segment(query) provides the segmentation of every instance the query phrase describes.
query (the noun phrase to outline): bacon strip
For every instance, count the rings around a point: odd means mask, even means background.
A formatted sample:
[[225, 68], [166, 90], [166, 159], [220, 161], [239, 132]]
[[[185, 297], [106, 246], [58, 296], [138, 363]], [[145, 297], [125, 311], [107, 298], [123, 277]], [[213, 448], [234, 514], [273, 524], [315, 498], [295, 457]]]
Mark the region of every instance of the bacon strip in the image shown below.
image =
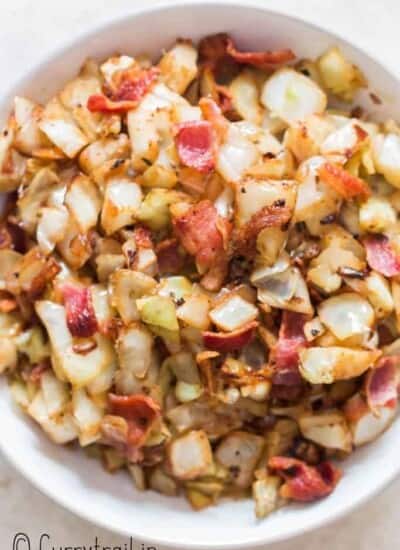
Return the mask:
[[[209, 289], [218, 289], [218, 285], [221, 285], [226, 275], [227, 269], [227, 258], [224, 246], [224, 241], [226, 236], [230, 231], [230, 223], [224, 218], [220, 217], [214, 205], [208, 200], [203, 200], [191, 207], [182, 215], [175, 217], [172, 221], [175, 233], [179, 239], [182, 245], [188, 253], [195, 256], [196, 263], [200, 272], [204, 273], [208, 271], [205, 275], [205, 282], [204, 286]], [[226, 231], [220, 232], [221, 225], [223, 225]]]
[[124, 72], [121, 76], [119, 84], [116, 90], [110, 93], [110, 97], [100, 94], [96, 94], [92, 95], [88, 98], [87, 107], [91, 112], [116, 113], [123, 113], [128, 111], [137, 107], [140, 102], [149, 91], [159, 75], [159, 69], [155, 67], [148, 69], [140, 69], [136, 68]]
[[234, 231], [231, 247], [231, 256], [243, 256], [251, 260], [256, 255], [257, 236], [264, 229], [270, 227], [276, 227], [283, 226], [288, 223], [291, 217], [291, 210], [286, 206], [275, 205], [266, 206], [254, 214], [248, 222], [242, 227]]
[[400, 257], [397, 256], [390, 243], [387, 236], [375, 234], [377, 235], [371, 235], [366, 238], [363, 243], [365, 247], [367, 260], [369, 266], [383, 275], [387, 277], [393, 277], [400, 274]]
[[206, 173], [214, 169], [215, 165], [216, 149], [216, 142], [213, 128], [210, 122], [206, 121], [192, 121], [179, 124], [175, 135], [175, 142], [179, 158], [182, 164], [195, 169], [201, 172]]
[[379, 415], [380, 407], [396, 407], [398, 396], [398, 388], [400, 380], [399, 372], [400, 356], [388, 356], [381, 358], [375, 368], [369, 370], [365, 379], [365, 391], [369, 408], [374, 414]]
[[271, 469], [285, 480], [285, 482], [280, 489], [280, 493], [283, 498], [304, 502], [309, 502], [329, 495], [334, 489], [341, 477], [341, 472], [328, 461], [323, 462], [316, 466], [310, 466], [298, 459], [281, 456], [275, 456], [269, 460], [268, 465]]
[[364, 198], [368, 198], [371, 193], [367, 183], [363, 180], [357, 177], [352, 175], [340, 166], [327, 162], [319, 168], [319, 176], [322, 181], [334, 189], [338, 194], [347, 199], [351, 199], [357, 196]]
[[307, 319], [306, 315], [285, 310], [284, 309], [277, 343], [272, 353], [272, 361], [274, 370], [273, 381], [274, 384], [286, 386], [296, 386], [302, 383], [302, 379], [298, 368], [299, 362], [299, 351], [308, 345], [304, 333], [304, 325]]
[[241, 52], [237, 50], [231, 37], [228, 37], [226, 49], [227, 53], [238, 63], [243, 64], [248, 64], [263, 69], [267, 69], [277, 65], [285, 64], [295, 59], [295, 53], [290, 49], [284, 49], [259, 52]]
[[72, 335], [76, 337], [91, 337], [98, 329], [98, 325], [93, 306], [89, 287], [83, 287], [65, 283], [60, 288], [62, 293], [66, 309], [67, 323], [69, 329]]
[[224, 140], [229, 127], [229, 123], [227, 119], [223, 116], [221, 109], [213, 99], [204, 97], [199, 99], [199, 106], [202, 112], [204, 118], [211, 124], [213, 129], [214, 129], [216, 141], [216, 146], [222, 143]]
[[220, 352], [229, 352], [240, 349], [251, 342], [255, 336], [255, 332], [259, 324], [257, 321], [253, 321], [234, 331], [226, 333], [219, 333], [207, 331], [203, 332], [203, 342], [206, 348], [212, 350]]
[[141, 449], [146, 441], [148, 436], [161, 415], [160, 408], [152, 398], [139, 394], [134, 394], [127, 396], [122, 396], [113, 394], [109, 394], [109, 404], [110, 414], [104, 417], [101, 428], [104, 440], [110, 445], [117, 449], [126, 456], [132, 462], [139, 462], [143, 460], [144, 456]]
[[252, 65], [263, 69], [267, 69], [278, 65], [286, 63], [295, 59], [295, 55], [291, 49], [284, 49], [272, 51], [256, 52], [241, 52], [237, 50], [231, 37], [225, 33], [219, 33], [205, 38], [200, 42], [199, 49], [200, 63], [215, 68], [227, 58], [233, 59], [236, 63]]

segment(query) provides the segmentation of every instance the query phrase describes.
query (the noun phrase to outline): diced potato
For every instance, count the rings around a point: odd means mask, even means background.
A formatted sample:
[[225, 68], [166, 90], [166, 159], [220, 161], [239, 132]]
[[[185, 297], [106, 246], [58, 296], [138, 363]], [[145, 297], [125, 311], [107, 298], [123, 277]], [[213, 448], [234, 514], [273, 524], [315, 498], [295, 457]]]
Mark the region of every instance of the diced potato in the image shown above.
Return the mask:
[[256, 307], [236, 294], [233, 295], [228, 297], [219, 305], [210, 311], [209, 315], [213, 323], [219, 328], [226, 331], [233, 331], [254, 320], [258, 315], [258, 311]]
[[265, 440], [261, 437], [244, 431], [237, 431], [231, 433], [222, 440], [215, 452], [215, 456], [218, 462], [229, 470], [232, 476], [233, 482], [237, 487], [246, 488], [250, 486], [252, 482], [254, 470], [263, 450]]
[[327, 411], [320, 413], [306, 413], [301, 415], [298, 419], [300, 429], [304, 437], [328, 449], [338, 449], [343, 451], [350, 452], [352, 447], [352, 437], [345, 418], [341, 412], [337, 411]]
[[179, 94], [183, 94], [186, 89], [196, 76], [198, 71], [197, 66], [197, 51], [189, 41], [179, 41], [175, 46], [164, 54], [158, 65], [164, 82], [170, 89]]
[[346, 101], [352, 101], [355, 93], [358, 89], [366, 85], [365, 78], [359, 69], [345, 58], [338, 47], [332, 47], [321, 56], [317, 62], [323, 85], [331, 92], [340, 98]]
[[373, 196], [361, 205], [359, 212], [359, 221], [361, 229], [366, 232], [382, 233], [397, 222], [397, 218], [396, 211], [392, 206], [389, 199], [382, 197]]
[[284, 68], [275, 72], [266, 82], [263, 88], [261, 98], [261, 102], [276, 115], [285, 121], [290, 124], [299, 120], [303, 120], [308, 116], [314, 114], [320, 114], [325, 110], [327, 103], [327, 99], [325, 94], [318, 85], [309, 78], [291, 68]]
[[369, 351], [339, 347], [314, 347], [300, 351], [300, 371], [303, 377], [312, 384], [329, 384], [337, 380], [343, 380], [359, 376], [374, 364], [381, 354], [379, 350]]
[[114, 177], [109, 179], [106, 186], [103, 205], [101, 215], [101, 224], [108, 236], [127, 225], [131, 225], [139, 215], [142, 199], [142, 192], [140, 186], [129, 178]]
[[53, 98], [46, 106], [42, 115], [39, 127], [56, 146], [64, 152], [67, 157], [73, 158], [88, 144], [88, 140], [83, 132], [79, 128], [72, 117], [57, 98]]
[[212, 452], [211, 447], [205, 432], [201, 430], [195, 431], [193, 430], [184, 435], [177, 438], [172, 441], [167, 449], [167, 455], [173, 476], [182, 480], [191, 480], [206, 474], [209, 470], [212, 464]]

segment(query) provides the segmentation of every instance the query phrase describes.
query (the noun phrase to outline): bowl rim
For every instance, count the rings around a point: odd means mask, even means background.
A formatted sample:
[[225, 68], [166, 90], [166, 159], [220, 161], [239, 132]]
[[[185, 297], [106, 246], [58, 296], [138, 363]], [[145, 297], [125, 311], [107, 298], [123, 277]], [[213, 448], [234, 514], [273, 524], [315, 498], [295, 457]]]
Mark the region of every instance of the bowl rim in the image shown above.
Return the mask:
[[[225, 543], [204, 543], [194, 540], [183, 542], [161, 536], [143, 536], [140, 531], [136, 532], [109, 524], [105, 519], [96, 517], [76, 504], [64, 501], [60, 493], [42, 484], [30, 474], [29, 465], [26, 461], [16, 459], [8, 449], [6, 441], [0, 437], [0, 450], [9, 463], [42, 494], [76, 516], [113, 533], [152, 544], [172, 548], [200, 550], [210, 549], [214, 550], [248, 548], [258, 548], [263, 545], [268, 545], [290, 540], [315, 530], [334, 524], [346, 515], [353, 512], [355, 508], [363, 505], [386, 488], [400, 473], [400, 461], [397, 470], [382, 478], [378, 484], [367, 494], [357, 500], [348, 499], [346, 507], [334, 509], [329, 516], [315, 517], [314, 521], [306, 525], [299, 525], [288, 533], [283, 531], [274, 535], [267, 541], [260, 538], [256, 540], [252, 539], [245, 541]], [[288, 14], [278, 8], [263, 5], [257, 0], [162, 0], [151, 6], [135, 6], [117, 15], [110, 20], [100, 22], [86, 30], [56, 46], [50, 53], [42, 55], [38, 62], [31, 67], [27, 72], [8, 85], [0, 101], [7, 104], [33, 77], [39, 71], [73, 47], [77, 43], [87, 41], [106, 30], [118, 26], [128, 18], [132, 19], [140, 15], [155, 13], [160, 14], [180, 8], [202, 7], [207, 8], [248, 8], [252, 10], [282, 17], [328, 35], [350, 47], [369, 61], [378, 65], [400, 84], [400, 74], [376, 57], [369, 49], [353, 43], [340, 33], [324, 23], [320, 25], [296, 15]]]

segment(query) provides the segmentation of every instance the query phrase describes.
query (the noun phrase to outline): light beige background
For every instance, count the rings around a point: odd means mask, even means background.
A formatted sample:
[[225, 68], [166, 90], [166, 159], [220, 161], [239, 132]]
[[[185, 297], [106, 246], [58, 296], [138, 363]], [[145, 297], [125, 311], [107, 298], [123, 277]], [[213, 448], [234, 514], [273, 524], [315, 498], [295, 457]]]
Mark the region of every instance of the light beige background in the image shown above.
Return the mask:
[[[0, 0], [0, 95], [17, 78], [55, 47], [114, 15], [121, 14], [140, 4], [155, 4], [155, 0], [8, 0]], [[0, 457], [0, 550], [11, 550], [13, 536], [20, 531], [28, 533], [32, 542], [32, 550], [38, 549], [38, 537], [45, 531], [51, 535], [51, 542], [44, 548], [93, 545], [96, 536], [104, 546], [122, 546], [126, 540], [78, 519], [49, 500], [32, 487]], [[335, 31], [372, 53], [394, 71], [400, 72], [399, 54], [400, 38], [400, 0], [264, 0], [263, 5], [296, 15]], [[399, 505], [400, 479], [382, 494], [345, 519], [335, 524], [289, 542], [269, 547], [273, 550], [400, 550], [400, 522]], [[141, 544], [138, 540], [134, 548], [141, 550]], [[29, 550], [21, 545], [20, 550]]]

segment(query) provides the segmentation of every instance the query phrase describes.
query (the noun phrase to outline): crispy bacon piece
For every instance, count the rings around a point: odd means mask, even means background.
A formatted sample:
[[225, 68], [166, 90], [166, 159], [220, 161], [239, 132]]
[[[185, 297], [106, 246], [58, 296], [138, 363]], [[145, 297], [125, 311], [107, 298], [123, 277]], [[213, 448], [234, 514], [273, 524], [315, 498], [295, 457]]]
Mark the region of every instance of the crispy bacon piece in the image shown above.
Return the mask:
[[[182, 215], [178, 216], [173, 219], [173, 224], [174, 230], [182, 245], [188, 253], [195, 256], [196, 263], [200, 272], [205, 273], [202, 283], [207, 288], [211, 290], [216, 290], [223, 281], [227, 272], [227, 257], [224, 245], [227, 237], [230, 232], [230, 223], [224, 218], [220, 217], [214, 205], [208, 200], [203, 200], [191, 207]], [[221, 231], [223, 225], [224, 230]]]
[[340, 166], [327, 162], [319, 168], [319, 176], [323, 182], [330, 186], [339, 194], [346, 199], [351, 199], [357, 196], [364, 198], [368, 198], [371, 193], [367, 183], [363, 180], [357, 177], [352, 175]]
[[374, 414], [379, 415], [379, 409], [384, 406], [395, 407], [397, 403], [398, 395], [398, 388], [400, 380], [399, 374], [400, 356], [387, 356], [380, 359], [375, 368], [370, 369], [367, 374], [365, 380], [365, 390], [368, 406]]
[[46, 260], [42, 259], [43, 267], [33, 278], [28, 285], [24, 285], [23, 289], [26, 293], [27, 297], [31, 300], [39, 298], [46, 288], [47, 284], [53, 280], [56, 275], [60, 272], [61, 268], [54, 258], [49, 258]]
[[251, 342], [255, 335], [255, 332], [259, 324], [257, 321], [253, 321], [234, 331], [226, 333], [219, 333], [207, 331], [203, 331], [203, 342], [206, 348], [220, 352], [229, 352], [240, 349]]
[[142, 226], [137, 226], [135, 229], [134, 233], [135, 243], [138, 248], [153, 248], [153, 244], [151, 235], [151, 231], [147, 228]]
[[304, 327], [307, 317], [303, 314], [284, 310], [283, 314], [277, 343], [272, 353], [272, 361], [274, 370], [273, 381], [274, 384], [285, 386], [296, 386], [301, 384], [302, 380], [298, 367], [299, 361], [299, 352], [302, 348], [306, 347], [307, 343], [304, 333]]
[[248, 64], [263, 69], [267, 69], [279, 65], [287, 63], [295, 59], [295, 53], [290, 49], [284, 49], [260, 52], [240, 52], [237, 50], [231, 37], [228, 37], [226, 49], [227, 53], [238, 63], [243, 64]]
[[225, 33], [219, 33], [205, 38], [200, 43], [199, 47], [200, 63], [215, 68], [225, 60], [225, 58], [231, 59], [240, 64], [249, 64], [263, 69], [267, 69], [282, 64], [286, 63], [295, 59], [295, 55], [291, 49], [284, 49], [272, 51], [256, 52], [238, 52], [231, 37]]
[[365, 247], [367, 260], [369, 266], [383, 275], [387, 277], [393, 277], [400, 274], [400, 257], [397, 256], [390, 243], [389, 239], [384, 235], [374, 234], [376, 235], [371, 235], [366, 238], [363, 243]]
[[249, 221], [242, 227], [234, 231], [231, 246], [231, 256], [242, 256], [246, 258], [251, 259], [256, 255], [256, 247], [258, 234], [264, 229], [270, 227], [276, 227], [283, 226], [289, 222], [291, 215], [290, 209], [286, 206], [282, 206], [274, 204], [274, 205], [264, 207], [253, 215]]
[[309, 502], [329, 495], [333, 490], [341, 477], [341, 472], [329, 462], [323, 462], [314, 467], [308, 465], [304, 462], [298, 459], [281, 456], [271, 457], [268, 463], [269, 468], [284, 479], [285, 483], [281, 486], [280, 493], [283, 498], [304, 502]]
[[216, 142], [213, 128], [210, 122], [206, 121], [191, 121], [178, 124], [175, 136], [175, 142], [177, 149], [178, 155], [182, 164], [195, 169], [201, 172], [206, 173], [214, 169], [215, 165], [216, 149]]
[[105, 416], [102, 423], [102, 430], [103, 436], [106, 442], [116, 448], [125, 455], [131, 462], [138, 462], [142, 460], [144, 456], [141, 448], [145, 442], [156, 421], [159, 419], [161, 414], [159, 406], [150, 397], [138, 394], [134, 394], [127, 396], [109, 394], [109, 409], [110, 414]]
[[156, 249], [156, 253], [158, 262], [158, 266], [160, 274], [178, 274], [184, 266], [184, 258], [179, 249], [179, 243], [177, 239], [173, 238], [164, 240], [157, 244]]
[[67, 323], [69, 329], [72, 335], [76, 337], [91, 337], [98, 329], [98, 325], [93, 306], [89, 288], [75, 285], [68, 283], [64, 283], [60, 289], [62, 293], [66, 309]]
[[137, 107], [140, 102], [149, 91], [159, 75], [159, 69], [155, 67], [148, 69], [135, 68], [122, 72], [118, 86], [115, 91], [111, 92], [109, 97], [101, 94], [96, 94], [92, 95], [88, 98], [87, 107], [91, 112], [116, 113], [123, 113], [128, 111]]

